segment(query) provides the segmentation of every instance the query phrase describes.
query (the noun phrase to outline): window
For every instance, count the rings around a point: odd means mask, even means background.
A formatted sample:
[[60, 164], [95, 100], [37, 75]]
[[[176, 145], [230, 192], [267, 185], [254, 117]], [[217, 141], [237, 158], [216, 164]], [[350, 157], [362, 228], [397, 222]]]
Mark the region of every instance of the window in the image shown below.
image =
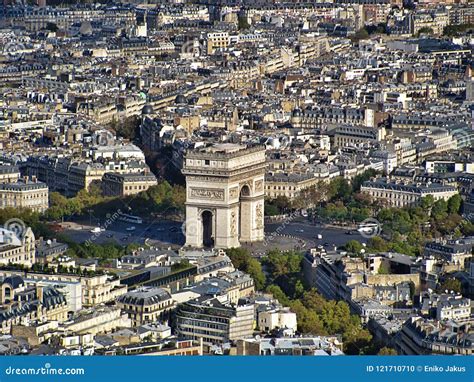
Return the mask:
[[210, 165], [210, 160], [205, 160], [205, 165]]

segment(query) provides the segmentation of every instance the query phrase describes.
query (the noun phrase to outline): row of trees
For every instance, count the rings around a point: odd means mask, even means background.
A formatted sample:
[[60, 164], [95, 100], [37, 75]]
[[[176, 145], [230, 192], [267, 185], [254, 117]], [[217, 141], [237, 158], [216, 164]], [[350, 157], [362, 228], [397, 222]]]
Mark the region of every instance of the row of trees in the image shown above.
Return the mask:
[[444, 26], [443, 35], [451, 37], [454, 36], [458, 36], [465, 35], [467, 31], [472, 31], [474, 28], [474, 24], [468, 24], [470, 23], [466, 24], [454, 25], [449, 25], [445, 27]]
[[[290, 201], [286, 196], [280, 196], [271, 200], [266, 200], [265, 211], [266, 215], [270, 216], [290, 212], [288, 211], [310, 208], [318, 208], [318, 212], [331, 216], [331, 212], [323, 211], [326, 205], [333, 209], [335, 204], [339, 207], [344, 205], [349, 208], [357, 208], [363, 205], [357, 201], [365, 201], [367, 205], [371, 205], [370, 201], [365, 197], [359, 193], [362, 183], [380, 174], [371, 168], [363, 173], [356, 176], [351, 183], [342, 177], [337, 177], [328, 183], [321, 181], [314, 186], [301, 191], [301, 192], [295, 199]], [[337, 212], [344, 215], [344, 219], [348, 217], [347, 211]]]
[[372, 343], [372, 336], [362, 325], [358, 316], [351, 314], [348, 304], [342, 301], [325, 300], [315, 289], [309, 288], [304, 282], [302, 265], [303, 255], [298, 252], [273, 250], [269, 251], [261, 263], [250, 255], [248, 251], [242, 248], [234, 248], [226, 251], [236, 268], [248, 273], [254, 278], [256, 287], [259, 291], [263, 289], [274, 296], [282, 304], [291, 308], [297, 315], [299, 331], [304, 334], [321, 335], [342, 335], [347, 354], [375, 354], [379, 348]]
[[134, 214], [167, 213], [180, 213], [184, 211], [184, 207], [186, 196], [184, 187], [179, 185], [171, 186], [167, 181], [162, 181], [157, 185], [135, 195], [131, 195], [123, 198], [112, 197], [106, 197], [102, 196], [100, 189], [95, 186], [90, 187], [89, 191], [85, 190], [80, 190], [74, 198], [67, 198], [59, 193], [53, 191], [50, 195], [50, 206], [46, 213], [46, 218], [52, 220], [59, 220], [66, 217], [75, 216], [86, 215], [91, 211], [96, 216], [105, 216], [109, 213], [114, 213], [119, 210], [126, 213], [132, 210]]
[[[383, 251], [389, 250], [411, 255], [419, 255], [426, 241], [435, 238], [448, 235], [455, 237], [474, 235], [474, 224], [462, 218], [462, 198], [458, 193], [446, 201], [442, 199], [435, 201], [431, 195], [422, 198], [419, 204], [402, 208], [390, 207], [382, 200], [374, 201], [367, 195], [360, 192], [361, 184], [378, 174], [373, 170], [369, 170], [353, 178], [351, 183], [342, 178], [337, 178], [328, 183], [320, 183], [315, 187], [302, 192], [300, 196], [290, 203], [286, 197], [280, 197], [266, 203], [266, 213], [270, 215], [288, 212], [295, 209], [313, 207], [311, 214], [322, 221], [356, 223], [373, 217], [379, 221], [383, 230], [383, 237], [377, 237], [370, 241], [371, 249]], [[357, 248], [360, 244], [349, 243], [350, 247]]]
[[41, 220], [42, 217], [40, 213], [34, 212], [29, 209], [20, 209], [9, 207], [0, 209], [0, 223], [2, 226], [8, 221], [13, 220], [17, 222], [17, 226], [23, 222], [25, 228], [30, 227], [33, 231], [36, 237], [41, 237], [50, 238], [53, 233]]
[[69, 246], [66, 255], [75, 258], [98, 259], [99, 265], [102, 266], [110, 266], [113, 259], [118, 259], [127, 254], [129, 254], [134, 250], [139, 248], [139, 244], [132, 243], [124, 247], [114, 242], [100, 244], [92, 243], [77, 243], [65, 237], [60, 237], [60, 241], [66, 242]]

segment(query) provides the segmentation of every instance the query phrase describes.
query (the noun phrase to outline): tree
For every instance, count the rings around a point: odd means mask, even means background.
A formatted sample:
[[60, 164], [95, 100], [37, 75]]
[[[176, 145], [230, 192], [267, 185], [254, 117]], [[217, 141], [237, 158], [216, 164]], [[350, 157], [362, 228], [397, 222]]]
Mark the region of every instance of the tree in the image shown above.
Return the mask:
[[390, 272], [389, 268], [385, 265], [383, 263], [381, 264], [380, 265], [378, 270], [378, 274], [382, 275], [389, 274]]
[[438, 199], [433, 205], [431, 212], [431, 216], [436, 220], [440, 220], [444, 219], [447, 215], [448, 210], [448, 206], [447, 202], [443, 199]]
[[291, 204], [289, 200], [286, 196], [278, 196], [277, 198], [273, 199], [272, 203], [279, 209], [280, 213], [282, 213], [289, 209]]
[[382, 347], [377, 354], [380, 355], [385, 356], [389, 356], [398, 355], [397, 351], [395, 349], [388, 347]]
[[447, 204], [448, 212], [451, 214], [458, 214], [460, 211], [462, 203], [462, 199], [460, 195], [458, 193], [450, 198], [449, 197]]
[[337, 199], [342, 200], [348, 200], [352, 193], [352, 188], [347, 180], [341, 177], [338, 177], [331, 181], [329, 185], [328, 193], [329, 199], [333, 200]]
[[279, 214], [279, 210], [278, 209], [275, 205], [271, 204], [266, 201], [265, 204], [264, 208], [264, 212], [266, 216], [275, 216]]
[[350, 240], [345, 244], [344, 249], [348, 252], [355, 254], [359, 254], [363, 248], [363, 245], [359, 242], [355, 240]]
[[378, 174], [376, 170], [372, 169], [368, 169], [361, 174], [355, 176], [352, 182], [352, 188], [354, 192], [356, 192], [360, 191], [361, 186], [364, 182], [369, 180], [374, 177]]
[[297, 274], [301, 272], [301, 264], [303, 257], [300, 253], [292, 251], [288, 251], [284, 252], [277, 250], [272, 250], [268, 252], [267, 256], [264, 260], [265, 265], [267, 265], [272, 278], [275, 279], [281, 276], [292, 274]]
[[456, 293], [461, 293], [462, 289], [462, 285], [460, 281], [454, 278], [449, 278], [445, 280], [445, 281], [441, 283], [437, 289], [438, 293], [445, 293], [446, 290], [449, 294], [452, 291]]
[[260, 290], [264, 288], [266, 280], [265, 274], [263, 273], [261, 265], [259, 261], [255, 259], [251, 258], [248, 262], [246, 267], [244, 271], [250, 275], [253, 279], [255, 284], [255, 289]]
[[282, 304], [286, 306], [290, 305], [290, 301], [289, 299], [281, 289], [279, 286], [272, 284], [273, 285], [269, 285], [266, 289], [266, 292], [272, 294], [275, 299], [276, 299]]
[[421, 198], [420, 203], [421, 208], [429, 212], [433, 206], [435, 201], [433, 196], [432, 195], [428, 195], [425, 197]]
[[376, 236], [369, 239], [368, 243], [368, 247], [378, 252], [385, 252], [389, 250], [389, 244], [382, 238], [378, 236]]
[[126, 139], [131, 140], [135, 139], [139, 134], [140, 119], [136, 116], [131, 116], [119, 122], [114, 122], [111, 127], [116, 131], [116, 135], [122, 137]]
[[352, 39], [353, 39], [353, 41], [357, 42], [361, 40], [364, 40], [369, 38], [369, 34], [367, 30], [368, 29], [362, 28], [355, 33]]
[[250, 28], [250, 25], [247, 20], [246, 17], [242, 16], [239, 16], [238, 19], [238, 29], [241, 30], [247, 29]]
[[424, 27], [422, 28], [418, 31], [417, 36], [419, 36], [423, 34], [426, 34], [433, 35], [434, 33], [433, 29], [429, 27]]
[[57, 32], [59, 28], [58, 27], [55, 23], [51, 22], [47, 22], [46, 29], [52, 32]]
[[227, 254], [236, 268], [244, 272], [249, 274], [253, 279], [255, 284], [255, 288], [259, 290], [263, 289], [265, 285], [266, 279], [259, 261], [251, 257], [249, 253], [246, 249], [240, 248], [231, 248], [226, 251]]

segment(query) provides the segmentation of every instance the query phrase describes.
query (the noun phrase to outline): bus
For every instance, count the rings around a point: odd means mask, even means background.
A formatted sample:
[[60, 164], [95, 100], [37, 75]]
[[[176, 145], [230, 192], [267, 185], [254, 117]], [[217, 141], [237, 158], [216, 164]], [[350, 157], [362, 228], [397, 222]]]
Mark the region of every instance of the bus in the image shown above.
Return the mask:
[[142, 224], [143, 222], [142, 218], [140, 218], [140, 217], [127, 214], [121, 214], [118, 220], [125, 222], [136, 224]]
[[380, 232], [381, 228], [379, 223], [372, 222], [368, 222], [366, 223], [362, 223], [358, 225], [357, 231], [362, 234], [373, 234], [379, 232]]

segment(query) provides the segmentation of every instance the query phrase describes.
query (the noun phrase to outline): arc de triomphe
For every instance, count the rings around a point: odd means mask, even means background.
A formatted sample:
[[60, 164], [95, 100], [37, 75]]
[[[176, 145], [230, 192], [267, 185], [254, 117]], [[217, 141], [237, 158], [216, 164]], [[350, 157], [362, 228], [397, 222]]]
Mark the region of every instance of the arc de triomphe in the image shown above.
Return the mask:
[[227, 143], [186, 151], [182, 173], [186, 176], [186, 246], [198, 248], [203, 247], [229, 248], [239, 247], [241, 242], [249, 242], [262, 241], [264, 237], [264, 186], [265, 164], [265, 148], [261, 146], [248, 147], [240, 145]]

